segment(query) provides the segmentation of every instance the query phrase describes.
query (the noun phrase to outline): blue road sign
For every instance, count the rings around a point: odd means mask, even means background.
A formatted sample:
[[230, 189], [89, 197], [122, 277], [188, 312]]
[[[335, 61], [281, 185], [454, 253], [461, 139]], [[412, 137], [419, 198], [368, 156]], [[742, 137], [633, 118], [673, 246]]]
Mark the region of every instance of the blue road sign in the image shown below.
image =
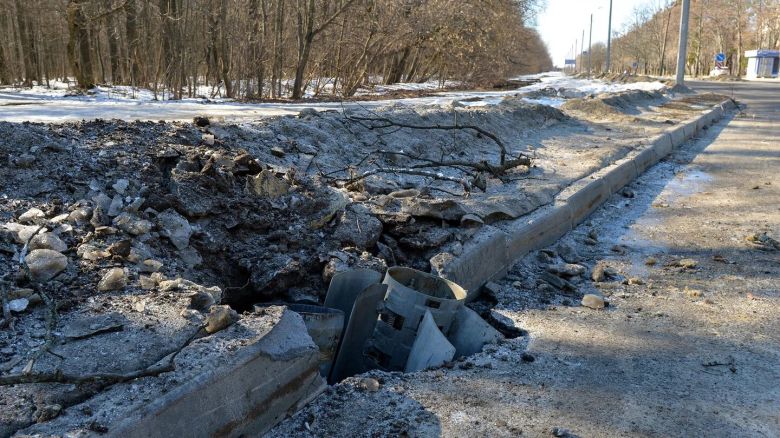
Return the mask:
[[576, 60], [574, 59], [565, 59], [565, 65], [576, 65]]
[[724, 62], [726, 58], [726, 55], [723, 53], [719, 53], [715, 55], [715, 61], [720, 62]]

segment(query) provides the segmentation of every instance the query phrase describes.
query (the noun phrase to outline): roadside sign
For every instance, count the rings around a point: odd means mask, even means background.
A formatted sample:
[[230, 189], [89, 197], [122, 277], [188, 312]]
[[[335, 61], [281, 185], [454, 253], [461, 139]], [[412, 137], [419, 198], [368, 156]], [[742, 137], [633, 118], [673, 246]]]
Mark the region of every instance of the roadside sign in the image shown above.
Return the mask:
[[565, 65], [576, 65], [576, 60], [574, 59], [565, 59]]
[[719, 53], [715, 55], [715, 61], [718, 62], [724, 62], [726, 58], [726, 55], [723, 53]]

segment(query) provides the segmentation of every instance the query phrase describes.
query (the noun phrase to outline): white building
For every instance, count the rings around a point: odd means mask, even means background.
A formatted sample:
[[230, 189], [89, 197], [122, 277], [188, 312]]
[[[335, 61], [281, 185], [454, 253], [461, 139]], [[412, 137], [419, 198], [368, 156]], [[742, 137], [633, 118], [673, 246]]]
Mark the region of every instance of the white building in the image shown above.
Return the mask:
[[745, 52], [745, 56], [748, 60], [746, 75], [746, 79], [765, 78], [778, 78], [778, 71], [780, 68], [780, 51], [776, 50], [751, 50]]

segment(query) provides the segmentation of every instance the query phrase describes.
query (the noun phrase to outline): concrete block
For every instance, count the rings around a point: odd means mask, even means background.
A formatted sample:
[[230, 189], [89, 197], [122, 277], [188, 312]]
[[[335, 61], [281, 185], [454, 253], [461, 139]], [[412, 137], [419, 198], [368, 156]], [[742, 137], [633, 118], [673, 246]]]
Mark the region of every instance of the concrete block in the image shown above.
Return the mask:
[[575, 191], [564, 200], [568, 204], [571, 214], [571, 225], [575, 226], [580, 223], [601, 205], [612, 194], [609, 188], [602, 178], [591, 179], [588, 176], [574, 183], [566, 191], [573, 190]]
[[683, 127], [685, 133], [686, 139], [686, 140], [691, 138], [695, 135], [697, 131], [697, 127], [698, 123], [696, 119], [692, 121], [684, 122]]
[[672, 139], [668, 133], [664, 133], [651, 142], [652, 147], [658, 160], [662, 159], [672, 152], [673, 148]]
[[612, 193], [615, 192], [627, 184], [637, 176], [636, 168], [631, 159], [623, 159], [603, 169], [595, 174], [599, 177], [603, 178]]
[[703, 112], [702, 111], [702, 115], [698, 117], [696, 127], [697, 131], [700, 132], [706, 127], [712, 124], [713, 118], [713, 110], [707, 110]]
[[674, 148], [676, 148], [685, 143], [686, 139], [685, 130], [683, 126], [679, 126], [667, 131], [671, 139], [672, 144]]
[[508, 237], [507, 242], [507, 251], [510, 262], [521, 257], [530, 252], [550, 245], [572, 229], [570, 205], [564, 202], [557, 202], [552, 205], [528, 217], [520, 218], [512, 223], [507, 230]]
[[510, 262], [507, 252], [507, 234], [493, 226], [484, 226], [464, 245], [463, 252], [458, 256], [453, 256], [448, 253], [442, 253], [435, 256], [430, 260], [434, 273], [459, 285], [467, 291], [466, 301], [470, 301], [477, 297], [479, 290], [484, 283], [505, 276]]
[[635, 164], [637, 170], [637, 174], [640, 175], [646, 171], [649, 168], [654, 165], [662, 158], [658, 156], [652, 146], [646, 148], [632, 158], [632, 160]]
[[111, 428], [109, 436], [132, 438], [166, 436], [210, 437], [259, 436], [286, 417], [288, 412], [320, 392], [326, 386], [319, 374], [318, 360], [319, 350], [307, 333], [305, 323], [298, 314], [286, 309], [280, 319], [268, 333], [254, 344], [247, 346], [244, 352], [233, 361], [194, 377], [187, 382], [126, 416], [122, 421]]
[[719, 106], [715, 106], [712, 110], [712, 121], [713, 123], [719, 120], [723, 117], [724, 113], [723, 107]]

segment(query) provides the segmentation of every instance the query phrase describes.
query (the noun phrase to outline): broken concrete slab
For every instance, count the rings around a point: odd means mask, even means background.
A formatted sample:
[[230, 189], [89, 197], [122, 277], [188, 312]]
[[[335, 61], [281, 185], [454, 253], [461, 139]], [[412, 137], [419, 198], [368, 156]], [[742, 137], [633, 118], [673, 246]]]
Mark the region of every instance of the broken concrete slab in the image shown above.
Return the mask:
[[251, 176], [247, 179], [246, 186], [247, 192], [256, 196], [265, 197], [273, 199], [287, 194], [290, 190], [290, 184], [286, 181], [277, 177], [272, 171], [264, 170], [255, 176]]
[[169, 239], [177, 249], [182, 250], [189, 246], [189, 239], [193, 232], [188, 220], [172, 209], [168, 209], [157, 216], [157, 224], [160, 230], [160, 235]]

